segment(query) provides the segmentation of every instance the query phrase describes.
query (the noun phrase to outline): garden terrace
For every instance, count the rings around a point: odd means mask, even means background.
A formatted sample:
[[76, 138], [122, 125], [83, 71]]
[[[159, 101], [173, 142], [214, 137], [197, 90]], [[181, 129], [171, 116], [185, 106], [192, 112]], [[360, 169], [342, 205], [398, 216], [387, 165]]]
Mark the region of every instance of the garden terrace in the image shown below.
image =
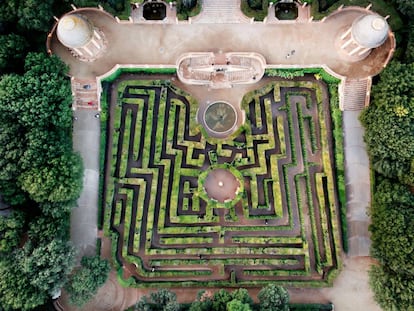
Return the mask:
[[[339, 207], [336, 184], [331, 115], [332, 107], [327, 86], [323, 83], [307, 76], [291, 82], [279, 78], [244, 96], [241, 107], [246, 113], [246, 122], [227, 139], [210, 138], [196, 119], [198, 104], [191, 96], [177, 87], [169, 76], [130, 76], [122, 76], [108, 88], [108, 118], [101, 119], [107, 128], [107, 142], [104, 195], [105, 231], [112, 236], [113, 253], [122, 279], [128, 284], [172, 284], [214, 286], [249, 286], [271, 282], [295, 284], [328, 284], [339, 267], [340, 245]], [[208, 198], [202, 186], [208, 171], [215, 168], [230, 170], [240, 182], [242, 189], [233, 200], [221, 203]]]

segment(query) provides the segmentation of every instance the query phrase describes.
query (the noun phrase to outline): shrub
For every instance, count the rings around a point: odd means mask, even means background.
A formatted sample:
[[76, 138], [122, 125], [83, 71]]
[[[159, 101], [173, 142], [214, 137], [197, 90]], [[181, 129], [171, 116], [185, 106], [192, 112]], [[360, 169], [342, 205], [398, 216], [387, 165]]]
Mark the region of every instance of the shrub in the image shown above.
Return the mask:
[[260, 311], [289, 311], [289, 294], [285, 288], [281, 286], [273, 285], [275, 284], [271, 284], [261, 289], [258, 295], [258, 298], [260, 302]]
[[82, 306], [94, 296], [99, 288], [105, 283], [108, 278], [108, 274], [110, 270], [110, 266], [108, 260], [103, 260], [98, 256], [88, 257], [84, 256], [81, 261], [81, 268], [74, 273], [65, 287], [69, 295], [69, 299], [70, 303], [80, 307]]

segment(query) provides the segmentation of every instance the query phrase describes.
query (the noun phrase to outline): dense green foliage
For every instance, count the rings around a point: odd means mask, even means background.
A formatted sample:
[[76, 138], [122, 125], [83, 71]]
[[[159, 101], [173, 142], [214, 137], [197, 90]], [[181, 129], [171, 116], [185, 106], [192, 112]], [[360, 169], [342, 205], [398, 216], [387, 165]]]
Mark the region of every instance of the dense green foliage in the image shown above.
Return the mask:
[[251, 311], [249, 304], [245, 303], [243, 303], [239, 300], [235, 299], [227, 303], [227, 311]]
[[18, 211], [14, 211], [9, 215], [4, 217], [0, 217], [0, 255], [3, 253], [7, 253], [11, 251], [18, 246], [21, 236], [23, 232], [23, 228], [25, 220], [23, 212]]
[[139, 311], [180, 311], [180, 305], [178, 304], [176, 294], [166, 289], [161, 289], [156, 292], [151, 293], [149, 299], [147, 296], [143, 296], [136, 304], [134, 310]]
[[0, 191], [11, 204], [21, 204], [30, 196], [35, 202], [59, 202], [71, 200], [78, 197], [82, 181], [82, 167], [80, 157], [72, 152], [71, 139], [71, 96], [70, 85], [65, 75], [67, 69], [57, 57], [50, 57], [40, 53], [31, 53], [27, 55], [25, 67], [27, 71], [22, 75], [14, 74], [3, 75], [0, 80], [0, 118], [2, 130], [0, 136], [0, 179]]
[[0, 252], [6, 252], [0, 259], [0, 306], [6, 310], [30, 310], [45, 303], [50, 297], [66, 283], [68, 274], [73, 270], [75, 252], [74, 248], [68, 244], [69, 232], [69, 212], [80, 193], [82, 184], [83, 174], [82, 162], [79, 155], [73, 152], [71, 137], [72, 126], [71, 95], [70, 84], [66, 76], [67, 68], [57, 57], [50, 57], [42, 53], [29, 53], [25, 58], [24, 73], [9, 73], [0, 77], [0, 193], [5, 201], [15, 209], [11, 215], [0, 219]]
[[414, 70], [414, 64], [404, 64], [394, 61], [386, 68], [380, 76], [380, 80], [377, 85], [373, 87], [373, 98], [369, 108], [364, 111], [360, 118], [366, 129], [365, 140], [367, 144], [372, 163], [373, 168], [379, 173], [390, 178], [397, 178], [400, 182], [413, 185], [414, 183], [414, 113], [414, 78], [413, 74]]
[[270, 284], [262, 289], [259, 293], [258, 298], [260, 302], [260, 311], [289, 311], [289, 294], [285, 288], [272, 284]]
[[413, 310], [414, 302], [414, 264], [412, 260], [414, 256], [414, 248], [412, 242], [414, 238], [414, 195], [407, 187], [392, 180], [385, 179], [380, 182], [375, 190], [374, 200], [372, 206], [372, 224], [370, 227], [372, 234], [372, 253], [379, 261], [381, 265], [372, 267], [370, 274], [370, 283], [374, 292], [375, 298], [382, 308], [387, 311], [402, 310]]
[[[260, 304], [254, 304], [252, 299], [246, 289], [240, 288], [230, 292], [224, 289], [221, 289], [213, 294], [212, 292], [203, 290], [198, 293], [195, 301], [189, 306], [177, 304], [175, 294], [165, 289], [161, 289], [157, 292], [151, 294], [150, 298], [145, 296], [140, 299], [134, 307], [128, 310], [140, 311], [169, 310], [209, 311], [240, 311], [263, 310], [270, 310], [274, 311], [281, 310], [289, 311], [289, 307], [288, 303], [289, 297], [287, 290], [279, 286], [270, 285], [262, 289], [259, 295]], [[302, 310], [301, 307], [295, 307], [291, 310]], [[330, 310], [329, 305], [326, 310]], [[319, 308], [314, 309], [319, 311]]]
[[22, 189], [28, 192], [30, 198], [38, 202], [59, 202], [76, 199], [79, 195], [82, 187], [82, 183], [83, 169], [81, 159], [78, 154], [64, 154], [59, 157], [51, 159], [47, 167], [29, 169], [21, 174], [19, 179]]
[[399, 11], [408, 17], [412, 18], [413, 16], [414, 18], [414, 2], [411, 0], [393, 0], [393, 1], [396, 5]]
[[75, 274], [71, 276], [69, 281], [65, 287], [69, 295], [69, 299], [70, 303], [80, 307], [82, 306], [95, 295], [98, 289], [106, 282], [110, 268], [109, 262], [107, 260], [103, 260], [98, 256], [91, 257], [83, 257], [81, 261], [81, 268], [76, 271]]
[[[414, 233], [414, 196], [413, 192], [414, 178], [414, 103], [413, 99], [414, 87], [412, 72], [414, 67], [414, 28], [410, 22], [406, 28], [408, 35], [408, 40], [405, 53], [395, 54], [400, 60], [391, 62], [381, 74], [378, 84], [373, 88], [371, 106], [361, 115], [361, 120], [366, 128], [365, 140], [367, 144], [372, 166], [376, 174], [376, 182], [371, 210], [372, 255], [378, 260], [379, 265], [373, 266], [370, 272], [370, 284], [373, 290], [375, 299], [384, 311], [414, 310], [414, 266], [412, 260], [414, 253], [413, 243]], [[394, 0], [399, 10], [409, 18], [414, 16], [414, 1]]]
[[23, 36], [12, 33], [4, 35], [0, 35], [0, 72], [7, 71], [12, 71], [22, 66], [21, 61], [24, 58], [28, 44], [26, 40]]
[[30, 310], [39, 305], [44, 303], [49, 296], [61, 287], [62, 287], [66, 280], [66, 276], [72, 269], [74, 262], [74, 249], [65, 241], [57, 239], [53, 239], [48, 242], [37, 245], [30, 240], [21, 248], [1, 258], [0, 265], [0, 304], [4, 309]]
[[376, 188], [371, 215], [372, 219], [372, 225], [370, 226], [373, 251], [373, 255], [384, 265], [389, 269], [397, 273], [404, 273], [414, 276], [414, 246], [412, 242], [414, 239], [414, 195], [409, 191], [407, 187], [389, 180], [382, 180]]
[[384, 311], [398, 311], [402, 310], [409, 311], [414, 311], [414, 279], [413, 275], [407, 275], [394, 272], [387, 269], [386, 266], [372, 266], [370, 273], [370, 285], [373, 290], [375, 299]]
[[192, 16], [198, 15], [201, 9], [201, 5], [200, 1], [196, 0], [178, 0], [176, 1], [177, 15], [178, 19], [183, 20], [187, 19]]
[[242, 0], [241, 3], [241, 9], [243, 13], [247, 16], [256, 20], [262, 21], [267, 15], [268, 13], [269, 2], [272, 2], [268, 0]]
[[262, 10], [263, 8], [263, 2], [265, 1], [261, 0], [247, 0], [247, 2], [250, 8], [254, 9], [255, 10]]

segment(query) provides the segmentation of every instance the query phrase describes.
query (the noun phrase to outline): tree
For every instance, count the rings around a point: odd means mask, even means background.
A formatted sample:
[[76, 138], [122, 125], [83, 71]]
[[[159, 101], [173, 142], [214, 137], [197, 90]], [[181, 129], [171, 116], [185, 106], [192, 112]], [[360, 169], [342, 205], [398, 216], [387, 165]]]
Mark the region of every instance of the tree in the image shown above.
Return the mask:
[[364, 138], [367, 145], [373, 168], [378, 172], [390, 178], [397, 178], [402, 182], [410, 185], [414, 185], [414, 135], [411, 134], [414, 132], [414, 73], [414, 64], [402, 64], [397, 62], [393, 62], [381, 73], [379, 82], [373, 89], [373, 99], [371, 105], [361, 114], [361, 120], [366, 129]]
[[64, 202], [76, 199], [79, 197], [82, 188], [83, 168], [80, 156], [76, 153], [69, 153], [50, 160], [49, 166], [45, 166], [40, 168], [35, 167], [24, 172], [20, 175], [19, 180], [22, 189], [28, 192], [30, 197], [37, 202]]
[[45, 217], [49, 217], [55, 219], [67, 218], [70, 216], [68, 216], [73, 207], [75, 207], [77, 203], [76, 200], [69, 200], [71, 201], [51, 202], [43, 202], [39, 204], [39, 207]]
[[179, 306], [176, 300], [176, 294], [166, 289], [161, 289], [156, 292], [150, 294], [151, 299], [153, 303], [157, 306], [155, 310], [166, 311], [177, 311], [179, 310]]
[[24, 152], [25, 140], [24, 135], [25, 131], [22, 127], [12, 120], [5, 120], [0, 113], [0, 192], [2, 195], [4, 200], [12, 205], [17, 205], [22, 203], [26, 200], [26, 196], [20, 188], [16, 186], [18, 177], [20, 173], [21, 169], [19, 162], [22, 157]]
[[59, 79], [62, 80], [62, 79], [66, 80], [65, 76], [68, 72], [68, 66], [64, 63], [58, 57], [54, 55], [50, 56], [44, 53], [29, 53], [25, 59], [25, 71], [30, 74], [37, 75], [41, 75], [45, 73], [55, 73], [59, 75]]
[[186, 9], [190, 10], [197, 4], [197, 0], [181, 0], [182, 4]]
[[13, 22], [17, 21], [17, 12], [19, 1], [20, 0], [0, 0], [0, 21], [3, 22]]
[[407, 26], [408, 31], [408, 35], [407, 46], [405, 50], [405, 52], [404, 59], [406, 63], [413, 63], [414, 61], [414, 24], [411, 20], [409, 21], [408, 22], [408, 28]]
[[210, 291], [208, 291], [202, 290], [197, 293], [197, 299], [191, 305], [189, 311], [208, 311], [212, 310], [213, 306], [212, 295]]
[[226, 311], [227, 307], [227, 303], [228, 303], [232, 300], [232, 296], [225, 290], [224, 289], [220, 289], [219, 291], [214, 294], [213, 299], [213, 310], [218, 311]]
[[289, 311], [289, 294], [287, 290], [283, 287], [271, 284], [261, 289], [258, 295], [258, 298], [260, 302], [260, 311]]
[[69, 130], [57, 128], [53, 131], [51, 131], [46, 128], [33, 128], [25, 135], [25, 149], [19, 161], [19, 165], [23, 170], [35, 167], [46, 166], [50, 160], [63, 154], [68, 153], [72, 150], [71, 136]]
[[43, 291], [50, 294], [63, 287], [66, 281], [66, 277], [72, 269], [74, 265], [75, 251], [73, 247], [68, 242], [56, 239], [51, 240], [53, 241], [34, 247], [30, 242], [26, 244], [24, 250], [24, 257], [20, 258], [21, 268], [25, 273], [30, 281], [30, 284]]
[[384, 311], [394, 311], [399, 310], [414, 311], [414, 276], [412, 275], [402, 274], [391, 271], [382, 266], [373, 266], [370, 271], [370, 285], [374, 293], [374, 297], [375, 299]]
[[240, 289], [237, 289], [231, 293], [231, 296], [233, 300], [238, 300], [244, 304], [248, 304], [251, 308], [253, 305], [253, 300], [250, 296], [247, 289], [243, 288], [238, 288]]
[[2, 119], [17, 123], [24, 127], [27, 131], [33, 128], [42, 128], [50, 130], [51, 128], [70, 128], [72, 121], [71, 101], [72, 103], [70, 82], [64, 75], [66, 68], [56, 56], [50, 57], [42, 53], [29, 53], [25, 60], [25, 67], [26, 71], [24, 75], [11, 74], [2, 76], [0, 80], [0, 112]]
[[19, 162], [24, 152], [23, 148], [25, 144], [24, 139], [21, 135], [17, 135], [18, 132], [24, 135], [24, 130], [18, 124], [4, 120], [0, 117], [0, 181], [4, 181], [11, 180], [15, 179], [18, 175], [20, 170]]
[[179, 311], [180, 307], [176, 300], [176, 294], [166, 289], [161, 289], [156, 292], [151, 293], [149, 299], [145, 296], [141, 297], [141, 299], [136, 303], [135, 308], [138, 311]]
[[23, 231], [23, 227], [25, 222], [25, 218], [23, 212], [14, 209], [10, 215], [6, 216], [0, 216], [0, 253], [8, 253], [17, 247], [21, 238]]
[[6, 256], [2, 256], [0, 260], [0, 299], [0, 305], [7, 309], [30, 310], [44, 303], [51, 293], [62, 287], [66, 280], [66, 276], [72, 269], [74, 262], [74, 249], [67, 242], [55, 239], [47, 243], [37, 245], [33, 242], [29, 241], [21, 248]]
[[32, 0], [21, 0], [20, 4], [17, 11], [18, 18], [18, 23], [22, 28], [30, 30], [35, 30], [39, 31], [46, 32], [50, 29], [51, 25], [51, 21], [53, 14], [52, 10], [53, 0], [44, 0], [40, 1]]
[[14, 309], [15, 310], [31, 310], [37, 306], [44, 304], [49, 294], [41, 290], [31, 284], [29, 279], [21, 268], [19, 260], [16, 260], [15, 254], [0, 257], [0, 305], [6, 310]]
[[412, 0], [394, 0], [394, 1], [397, 6], [399, 11], [408, 17], [412, 18], [413, 16], [414, 18], [414, 4]]
[[19, 35], [11, 33], [6, 35], [0, 35], [0, 72], [5, 70], [9, 71], [11, 70], [15, 70], [23, 65], [21, 61], [24, 57], [25, 54], [28, 47], [28, 44], [25, 38]]
[[227, 311], [251, 311], [250, 305], [247, 303], [242, 303], [240, 300], [234, 299], [227, 303]]
[[47, 243], [54, 239], [65, 240], [69, 236], [70, 228], [70, 216], [69, 212], [60, 214], [60, 217], [53, 217], [46, 215], [42, 214], [33, 219], [30, 223], [28, 233], [29, 238], [39, 244]]
[[372, 223], [370, 226], [372, 245], [372, 255], [378, 259], [382, 264], [395, 273], [405, 273], [414, 275], [414, 264], [413, 260], [414, 254], [414, 247], [412, 242], [414, 239], [414, 196], [406, 186], [396, 183], [390, 180], [382, 180], [375, 190], [373, 203], [371, 209], [371, 215]]
[[69, 281], [65, 287], [69, 295], [69, 300], [71, 304], [81, 307], [95, 295], [97, 291], [106, 281], [110, 270], [110, 266], [108, 260], [103, 260], [98, 256], [88, 257], [84, 256], [81, 261], [81, 268], [79, 269], [71, 276]]
[[[72, 153], [72, 145], [69, 133], [72, 125], [71, 94], [70, 84], [66, 76], [67, 68], [56, 56], [50, 57], [41, 53], [29, 53], [25, 60], [25, 68], [26, 72], [22, 75], [13, 74], [3, 75], [0, 79], [0, 191], [7, 202], [13, 205], [21, 204], [27, 199], [26, 190], [35, 201], [61, 202], [76, 199], [79, 194], [82, 181], [81, 166], [79, 156]], [[30, 184], [37, 180], [44, 184]], [[63, 175], [58, 174], [59, 169], [63, 169]], [[33, 195], [33, 191], [44, 191]], [[60, 186], [67, 190], [61, 191]], [[45, 192], [51, 192], [46, 197]]]

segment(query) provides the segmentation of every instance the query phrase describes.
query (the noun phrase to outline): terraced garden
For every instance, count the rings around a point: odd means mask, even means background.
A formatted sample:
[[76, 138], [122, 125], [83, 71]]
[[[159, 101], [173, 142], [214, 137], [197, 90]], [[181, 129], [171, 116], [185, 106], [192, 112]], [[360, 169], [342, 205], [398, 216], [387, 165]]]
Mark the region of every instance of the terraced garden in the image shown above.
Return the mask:
[[[123, 284], [151, 286], [161, 284], [213, 286], [245, 286], [277, 282], [285, 284], [318, 286], [329, 283], [338, 271], [341, 246], [340, 217], [331, 114], [335, 101], [331, 101], [327, 85], [312, 76], [283, 81], [275, 79], [263, 87], [244, 96], [241, 106], [246, 114], [246, 122], [228, 139], [210, 138], [196, 120], [198, 102], [171, 83], [170, 77], [128, 76], [114, 81], [108, 100], [108, 118], [103, 117], [107, 130], [104, 194], [104, 229], [112, 238], [114, 260]], [[221, 202], [209, 198], [204, 189], [204, 183], [210, 171], [217, 168], [229, 170], [239, 182], [240, 186], [235, 198]]]

